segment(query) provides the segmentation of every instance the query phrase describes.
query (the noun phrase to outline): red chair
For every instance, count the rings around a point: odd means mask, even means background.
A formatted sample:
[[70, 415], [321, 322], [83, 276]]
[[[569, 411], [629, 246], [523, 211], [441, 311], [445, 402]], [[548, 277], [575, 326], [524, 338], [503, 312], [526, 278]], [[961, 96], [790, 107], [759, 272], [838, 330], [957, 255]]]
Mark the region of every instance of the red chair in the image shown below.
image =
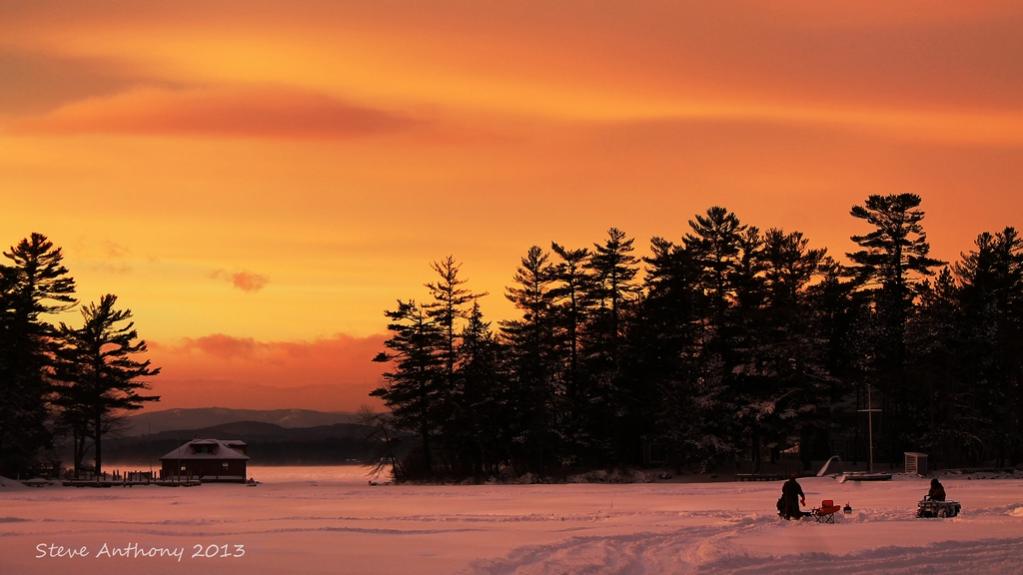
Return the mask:
[[841, 510], [841, 506], [835, 505], [833, 500], [823, 500], [821, 506], [812, 510], [811, 514], [818, 523], [829, 523], [834, 524], [836, 514]]

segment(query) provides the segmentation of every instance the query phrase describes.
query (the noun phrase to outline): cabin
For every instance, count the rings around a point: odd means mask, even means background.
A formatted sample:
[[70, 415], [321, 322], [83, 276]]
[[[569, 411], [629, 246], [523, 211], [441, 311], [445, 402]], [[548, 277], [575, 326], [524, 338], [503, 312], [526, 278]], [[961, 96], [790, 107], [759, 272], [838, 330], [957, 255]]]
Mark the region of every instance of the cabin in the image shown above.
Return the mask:
[[247, 452], [247, 445], [243, 440], [193, 439], [161, 457], [161, 479], [197, 477], [205, 482], [217, 481], [222, 482], [245, 482], [247, 475], [246, 466], [249, 459]]

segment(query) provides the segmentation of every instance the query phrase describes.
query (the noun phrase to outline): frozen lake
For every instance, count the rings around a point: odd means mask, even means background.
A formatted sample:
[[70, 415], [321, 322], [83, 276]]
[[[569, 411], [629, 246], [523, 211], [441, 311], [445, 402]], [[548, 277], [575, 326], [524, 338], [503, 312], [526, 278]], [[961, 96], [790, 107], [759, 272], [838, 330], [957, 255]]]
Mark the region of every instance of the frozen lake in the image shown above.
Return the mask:
[[262, 482], [273, 483], [297, 481], [327, 482], [366, 485], [372, 479], [378, 481], [386, 481], [390, 479], [389, 473], [373, 474], [373, 466], [346, 465], [344, 466], [249, 466], [248, 475]]
[[[924, 479], [857, 484], [826, 478], [800, 479], [811, 506], [827, 498], [855, 509], [835, 525], [781, 521], [773, 511], [781, 482], [595, 485], [368, 486], [364, 468], [261, 468], [249, 473], [264, 482], [261, 486], [209, 485], [192, 488], [0, 488], [0, 574], [82, 573], [406, 574], [723, 573], [1023, 573], [1023, 480], [944, 480], [950, 498], [963, 502], [962, 516], [944, 520], [914, 519], [915, 503], [928, 489]], [[126, 552], [183, 549], [182, 557], [95, 557], [104, 546]], [[69, 558], [66, 551], [84, 547], [90, 556]]]

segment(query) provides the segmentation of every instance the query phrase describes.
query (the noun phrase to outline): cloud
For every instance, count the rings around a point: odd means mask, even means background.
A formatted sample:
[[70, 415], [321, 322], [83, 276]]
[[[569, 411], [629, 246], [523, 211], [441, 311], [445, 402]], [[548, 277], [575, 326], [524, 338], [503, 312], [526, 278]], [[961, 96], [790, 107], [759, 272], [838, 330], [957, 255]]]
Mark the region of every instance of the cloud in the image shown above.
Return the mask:
[[148, 78], [122, 63], [100, 58], [67, 57], [30, 51], [15, 51], [0, 48], [0, 77], [4, 78], [4, 89], [0, 91], [0, 116], [26, 116], [42, 114], [83, 99], [109, 96], [142, 83], [155, 84], [166, 84]]
[[87, 99], [65, 105], [45, 115], [24, 119], [12, 124], [16, 133], [43, 134], [108, 134], [152, 136], [311, 139], [346, 138], [388, 132], [409, 127], [413, 122], [405, 117], [343, 101], [327, 95], [291, 89], [245, 87], [241, 88], [205, 88], [177, 89], [139, 88], [111, 96]]
[[154, 391], [162, 396], [160, 407], [224, 405], [228, 407], [261, 409], [276, 408], [305, 408], [325, 410], [354, 410], [365, 404], [379, 406], [379, 402], [367, 395], [380, 384], [385, 366], [370, 360], [383, 349], [384, 335], [358, 337], [342, 334], [311, 340], [287, 341], [266, 341], [217, 333], [169, 344], [150, 343], [150, 355], [154, 363], [162, 368], [162, 374], [152, 382]]
[[246, 292], [252, 292], [261, 290], [269, 280], [266, 276], [247, 272], [239, 272], [232, 274], [231, 279], [232, 284], [237, 288]]
[[187, 350], [196, 350], [210, 356], [227, 359], [251, 357], [261, 345], [251, 338], [241, 338], [233, 337], [222, 334], [215, 334], [193, 339], [186, 339], [183, 347]]
[[269, 281], [267, 276], [246, 271], [233, 272], [228, 272], [224, 270], [216, 270], [210, 274], [210, 277], [217, 279], [223, 279], [229, 282], [236, 288], [244, 292], [250, 293], [259, 291], [264, 288]]

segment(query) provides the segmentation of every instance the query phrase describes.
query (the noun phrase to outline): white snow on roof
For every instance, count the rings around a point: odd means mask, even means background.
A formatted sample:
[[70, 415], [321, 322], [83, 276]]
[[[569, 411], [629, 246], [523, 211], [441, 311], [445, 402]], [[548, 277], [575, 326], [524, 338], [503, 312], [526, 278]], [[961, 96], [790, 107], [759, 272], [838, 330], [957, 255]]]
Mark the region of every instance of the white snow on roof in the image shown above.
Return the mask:
[[[246, 460], [250, 459], [248, 456], [233, 448], [229, 445], [244, 445], [244, 442], [229, 440], [205, 439], [195, 439], [182, 445], [161, 457], [161, 460], [180, 460], [213, 459]], [[211, 453], [200, 452], [198, 453], [193, 449], [192, 445], [214, 445]]]

